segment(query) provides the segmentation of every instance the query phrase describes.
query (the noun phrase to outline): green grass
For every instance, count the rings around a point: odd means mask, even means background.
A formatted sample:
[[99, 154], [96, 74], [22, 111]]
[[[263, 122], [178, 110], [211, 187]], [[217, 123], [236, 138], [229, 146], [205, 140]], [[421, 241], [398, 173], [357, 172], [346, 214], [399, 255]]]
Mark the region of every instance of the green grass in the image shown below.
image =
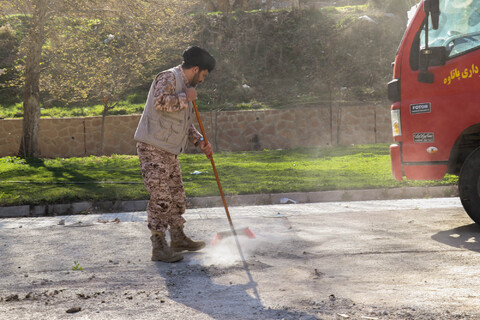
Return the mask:
[[[90, 106], [73, 106], [67, 107], [63, 106], [57, 107], [41, 107], [41, 118], [57, 118], [80, 117], [102, 116], [103, 105], [92, 105]], [[199, 111], [208, 111], [217, 109], [228, 110], [245, 110], [268, 109], [269, 107], [253, 99], [252, 101], [226, 105], [218, 105], [214, 106], [203, 104], [199, 101], [198, 105]], [[108, 115], [120, 115], [141, 114], [144, 108], [145, 102], [137, 103], [133, 103], [125, 100], [118, 103], [118, 105], [108, 112]], [[13, 118], [23, 118], [23, 107], [22, 103], [3, 105], [0, 102], [0, 119]]]
[[[384, 144], [358, 146], [340, 147], [306, 148], [290, 150], [268, 150], [253, 152], [221, 152], [214, 155], [225, 195], [268, 193], [364, 189], [416, 186], [455, 185], [458, 177], [448, 175], [441, 181], [397, 181], [392, 178], [388, 145]], [[115, 155], [110, 157], [94, 157], [62, 159], [35, 159], [28, 161], [14, 157], [0, 158], [0, 206], [27, 204], [63, 203], [87, 200], [124, 200], [149, 199], [142, 180], [137, 157]], [[180, 156], [185, 188], [188, 197], [218, 195], [218, 190], [210, 163], [203, 154], [185, 154]], [[193, 171], [199, 171], [203, 174], [194, 175]]]
[[[58, 118], [73, 117], [102, 116], [103, 105], [93, 105], [85, 107], [79, 106], [67, 107], [63, 106], [59, 107], [41, 107], [41, 117], [47, 117], [45, 118], [53, 117]], [[138, 114], [143, 112], [144, 103], [132, 103], [126, 100], [121, 102], [107, 114], [111, 115], [115, 115]], [[17, 104], [4, 105], [0, 105], [0, 118], [23, 118], [23, 107], [22, 103], [15, 103]]]

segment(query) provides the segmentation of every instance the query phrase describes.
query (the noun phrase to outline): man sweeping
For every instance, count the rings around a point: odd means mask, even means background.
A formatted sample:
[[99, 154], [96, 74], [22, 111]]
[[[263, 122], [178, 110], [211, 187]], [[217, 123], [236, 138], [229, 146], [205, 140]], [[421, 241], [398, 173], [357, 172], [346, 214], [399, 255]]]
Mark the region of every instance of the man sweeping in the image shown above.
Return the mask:
[[[204, 241], [194, 241], [185, 235], [183, 228], [186, 221], [182, 216], [186, 208], [186, 197], [182, 179], [178, 155], [184, 152], [188, 141], [198, 147], [210, 158], [214, 154], [211, 145], [205, 142], [202, 135], [197, 131], [193, 124], [194, 115], [192, 102], [198, 97], [194, 86], [203, 82], [205, 78], [215, 67], [215, 59], [204, 49], [194, 46], [186, 49], [183, 53], [183, 63], [171, 69], [159, 73], [155, 78], [151, 86], [143, 113], [134, 136], [140, 163], [144, 183], [150, 195], [150, 200], [147, 207], [148, 217], [148, 227], [151, 231], [152, 251], [152, 261], [175, 262], [183, 259], [182, 250], [197, 251], [206, 246]], [[169, 246], [166, 240], [166, 230], [169, 230], [171, 241]]]

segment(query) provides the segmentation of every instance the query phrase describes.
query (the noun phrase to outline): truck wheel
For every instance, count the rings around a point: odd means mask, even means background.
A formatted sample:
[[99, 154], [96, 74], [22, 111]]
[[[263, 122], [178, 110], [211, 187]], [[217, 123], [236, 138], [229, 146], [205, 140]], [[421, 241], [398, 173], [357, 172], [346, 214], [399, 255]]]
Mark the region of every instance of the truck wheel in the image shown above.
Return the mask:
[[461, 169], [459, 177], [459, 195], [463, 206], [468, 215], [478, 224], [480, 224], [480, 147], [479, 147], [472, 152], [471, 152], [465, 161]]

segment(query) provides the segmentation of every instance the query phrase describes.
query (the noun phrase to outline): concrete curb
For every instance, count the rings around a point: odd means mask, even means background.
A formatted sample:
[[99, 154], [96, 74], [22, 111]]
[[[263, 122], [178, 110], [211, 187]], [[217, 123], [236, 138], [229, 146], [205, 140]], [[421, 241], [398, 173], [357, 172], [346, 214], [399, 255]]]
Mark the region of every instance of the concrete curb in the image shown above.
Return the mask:
[[[409, 187], [389, 189], [347, 190], [326, 191], [322, 192], [287, 193], [244, 195], [226, 196], [227, 206], [266, 205], [286, 203], [307, 203], [353, 201], [408, 199], [452, 197], [458, 196], [458, 190], [457, 186], [439, 186], [435, 187]], [[5, 207], [0, 207], [0, 218], [23, 217], [33, 217], [96, 213], [121, 212], [145, 211], [149, 200], [137, 200], [135, 201], [113, 201], [91, 202], [81, 202], [68, 204], [32, 205]], [[222, 207], [223, 205], [220, 195], [211, 197], [196, 197], [187, 199], [187, 209], [198, 208]]]

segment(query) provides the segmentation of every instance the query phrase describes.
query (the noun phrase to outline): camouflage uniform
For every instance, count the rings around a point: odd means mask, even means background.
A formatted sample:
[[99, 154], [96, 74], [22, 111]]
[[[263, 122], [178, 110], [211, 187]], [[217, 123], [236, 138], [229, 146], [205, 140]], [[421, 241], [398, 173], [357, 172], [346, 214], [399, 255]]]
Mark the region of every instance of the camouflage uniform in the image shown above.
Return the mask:
[[[148, 217], [148, 228], [153, 231], [161, 232], [165, 232], [168, 227], [182, 227], [186, 220], [181, 216], [185, 211], [185, 205], [186, 197], [184, 189], [178, 155], [164, 150], [158, 147], [142, 142], [137, 142], [137, 151], [140, 161], [141, 170], [145, 185], [150, 195], [150, 200], [147, 207]], [[176, 94], [175, 89], [175, 75], [171, 72], [162, 72], [156, 78], [153, 85], [155, 101], [155, 110], [169, 112], [177, 112], [188, 107], [188, 102], [184, 92]], [[188, 140], [196, 146], [198, 146], [202, 136], [192, 124], [188, 129]], [[175, 67], [181, 76], [183, 82], [187, 85], [187, 80], [181, 66]]]
[[165, 232], [169, 225], [175, 227], [182, 227], [186, 220], [181, 216], [185, 211], [185, 204], [186, 198], [182, 180], [182, 176], [178, 156], [145, 143], [137, 142], [137, 152], [139, 156], [141, 166], [141, 170], [145, 185], [150, 195], [150, 200], [147, 207], [148, 215], [148, 229], [160, 232]]

